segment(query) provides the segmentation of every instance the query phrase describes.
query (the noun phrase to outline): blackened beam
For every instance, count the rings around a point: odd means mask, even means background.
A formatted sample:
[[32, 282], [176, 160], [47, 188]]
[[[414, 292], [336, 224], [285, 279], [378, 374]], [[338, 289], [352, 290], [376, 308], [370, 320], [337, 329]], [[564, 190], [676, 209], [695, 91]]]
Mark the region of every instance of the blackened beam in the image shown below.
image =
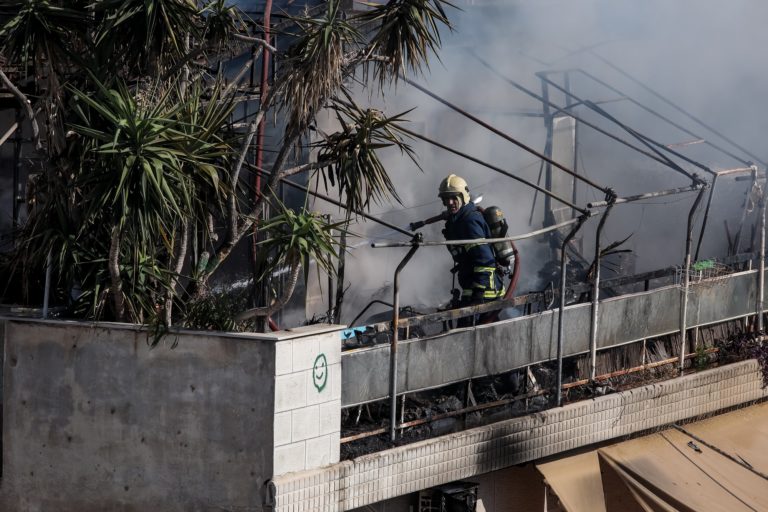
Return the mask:
[[420, 85], [408, 79], [403, 77], [404, 81], [434, 99], [460, 114], [517, 146], [526, 151], [534, 155], [575, 178], [607, 194], [609, 193], [609, 189], [592, 181], [584, 176], [577, 173], [520, 141], [514, 138], [448, 101]]
[[[638, 132], [609, 114], [603, 109], [588, 100], [584, 100], [561, 86], [549, 78], [548, 75], [554, 73], [554, 70], [549, 72], [540, 72], [536, 73], [543, 81], [560, 91], [568, 97], [582, 103], [595, 112], [616, 124], [621, 128], [634, 137], [651, 151], [656, 154], [666, 162], [667, 166], [689, 178], [693, 178], [691, 174], [676, 163], [661, 153], [655, 146], [659, 147], [671, 153], [678, 155], [678, 154], [664, 145], [639, 132]], [[701, 164], [696, 165], [707, 168]]]
[[553, 109], [554, 113], [561, 113], [573, 118], [582, 124], [631, 149], [653, 160], [666, 166], [670, 166], [667, 158], [662, 158], [651, 152], [643, 149], [634, 145], [628, 141], [592, 123], [573, 113], [572, 109], [583, 102], [572, 103], [569, 107], [563, 108], [534, 92], [528, 89], [517, 82], [501, 74], [485, 61], [475, 54], [479, 61], [501, 79], [520, 91], [539, 101], [543, 104]]
[[403, 127], [398, 128], [402, 132], [461, 157], [490, 169], [508, 177], [531, 187], [548, 196], [577, 211], [582, 214], [586, 214], [589, 212], [583, 208], [579, 207], [572, 203], [535, 184], [517, 176], [494, 165], [481, 160], [477, 158], [457, 150], [439, 142], [417, 133]]
[[626, 78], [638, 85], [658, 99], [684, 115], [707, 130], [716, 135], [765, 167], [768, 167], [768, 163], [756, 156], [751, 152], [701, 120], [697, 117], [690, 113], [625, 71], [592, 50], [588, 52]]
[[[285, 178], [281, 178], [281, 182], [289, 186], [302, 191], [308, 194], [345, 209], [348, 207], [340, 202], [320, 193], [312, 191], [306, 187], [295, 183]], [[382, 220], [379, 218], [358, 210], [352, 210], [355, 214], [413, 238], [417, 234]], [[245, 161], [244, 165], [256, 172], [259, 172], [267, 176], [271, 176], [271, 173]], [[406, 245], [412, 245], [410, 243]]]

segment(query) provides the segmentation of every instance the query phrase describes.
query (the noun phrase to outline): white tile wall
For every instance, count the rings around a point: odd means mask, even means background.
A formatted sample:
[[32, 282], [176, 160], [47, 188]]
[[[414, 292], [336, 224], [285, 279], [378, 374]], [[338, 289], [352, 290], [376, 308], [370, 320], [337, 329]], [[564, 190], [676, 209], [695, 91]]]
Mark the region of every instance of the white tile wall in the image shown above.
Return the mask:
[[317, 437], [306, 441], [306, 461], [305, 463], [307, 468], [318, 468], [327, 465], [331, 463], [330, 436], [326, 435], [326, 436]]
[[292, 442], [301, 441], [319, 436], [319, 405], [292, 410]]
[[280, 413], [276, 413], [274, 417], [274, 442], [275, 446], [279, 446], [287, 444], [291, 442], [292, 426], [292, 410]]
[[306, 446], [304, 442], [299, 443], [294, 443], [284, 446], [276, 447], [274, 453], [274, 471], [276, 475], [299, 471], [305, 469]]
[[[274, 512], [303, 512], [312, 510], [312, 503], [318, 501], [328, 504], [323, 510], [347, 510], [418, 490], [477, 475], [551, 455], [708, 413], [768, 396], [768, 388], [762, 388], [762, 378], [755, 361], [746, 361], [620, 393], [583, 401], [543, 412], [416, 443], [330, 465], [322, 470], [333, 480], [328, 487], [310, 486], [310, 474], [314, 479], [318, 470], [277, 476], [272, 480], [276, 490], [277, 504]], [[329, 461], [338, 460], [338, 433], [329, 435]], [[300, 498], [287, 489], [305, 489], [304, 497]], [[305, 443], [321, 443], [318, 437]], [[304, 453], [309, 463], [309, 450]]]
[[[274, 475], [317, 468], [338, 462], [340, 453], [341, 379], [341, 341], [338, 330], [296, 339], [284, 339], [277, 342], [276, 356], [275, 419], [274, 423], [275, 433]], [[292, 492], [293, 499], [306, 500], [310, 503], [334, 503], [322, 509], [335, 509], [338, 501], [329, 499], [325, 490], [323, 496], [311, 496], [307, 488], [300, 487], [297, 494], [306, 496], [298, 499]], [[321, 353], [325, 356], [327, 377], [325, 385], [318, 389], [313, 378], [315, 361]], [[330, 481], [323, 472], [318, 477]]]
[[306, 404], [306, 393], [307, 389], [306, 385], [307, 375], [303, 372], [298, 373], [293, 373], [276, 377], [275, 390], [275, 412], [281, 412], [305, 406]]

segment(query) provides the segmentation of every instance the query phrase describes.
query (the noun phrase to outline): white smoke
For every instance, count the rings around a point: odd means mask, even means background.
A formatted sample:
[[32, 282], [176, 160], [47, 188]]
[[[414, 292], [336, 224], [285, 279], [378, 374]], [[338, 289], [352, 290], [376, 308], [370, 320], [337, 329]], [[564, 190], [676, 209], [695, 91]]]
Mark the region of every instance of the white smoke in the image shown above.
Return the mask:
[[[524, 115], [542, 111], [541, 103], [516, 90], [497, 75], [507, 77], [540, 94], [542, 86], [536, 72], [569, 69], [571, 90], [582, 99], [595, 102], [626, 125], [665, 144], [686, 144], [694, 138], [623, 99], [574, 70], [583, 69], [695, 133], [728, 149], [743, 160], [754, 160], [698, 125], [600, 59], [607, 60], [754, 153], [761, 161], [768, 158], [763, 148], [766, 120], [760, 96], [768, 87], [761, 49], [768, 47], [768, 37], [760, 25], [768, 13], [768, 4], [759, 0], [716, 1], [712, 0], [551, 0], [486, 3], [478, 0], [449, 11], [455, 32], [445, 34], [439, 62], [435, 57], [426, 76], [412, 78], [432, 91], [541, 152], [546, 138], [543, 119]], [[542, 227], [544, 200], [539, 193], [534, 208], [534, 189], [420, 141], [412, 141], [424, 173], [394, 150], [384, 156], [404, 204], [374, 207], [374, 215], [399, 226], [438, 214], [442, 207], [437, 198], [437, 183], [452, 171], [468, 179], [472, 195], [484, 195], [483, 206], [498, 205], [506, 212], [512, 234], [526, 233]], [[390, 114], [416, 108], [408, 116], [415, 131], [502, 168], [531, 182], [538, 181], [539, 160], [402, 82], [373, 103]], [[605, 244], [634, 234], [626, 246], [634, 251], [637, 273], [682, 263], [686, 221], [694, 193], [617, 206], [606, 224]], [[611, 187], [623, 196], [691, 185], [690, 179], [585, 127], [580, 127], [578, 170], [601, 185]], [[349, 253], [347, 269], [348, 291], [343, 320], [349, 322], [372, 297], [391, 301], [391, 284], [395, 267], [408, 249], [372, 249], [365, 242]], [[421, 247], [402, 274], [401, 303], [436, 306], [451, 297], [450, 257], [443, 247]], [[748, 184], [721, 177], [700, 257], [725, 255], [725, 220], [734, 231]], [[544, 287], [537, 273], [551, 256], [541, 239], [519, 242], [523, 272], [517, 293]], [[716, 170], [745, 166], [742, 162], [700, 143], [676, 148], [683, 154]], [[573, 109], [577, 115], [640, 147], [635, 137], [581, 105]], [[404, 236], [368, 221], [351, 227], [366, 240], [406, 240]], [[582, 231], [584, 254], [591, 261], [597, 220], [592, 219]], [[603, 193], [580, 183], [576, 203], [580, 206], [603, 197]], [[422, 229], [426, 240], [441, 240], [440, 224]], [[696, 172], [710, 182], [712, 177], [688, 163], [675, 159], [687, 172]], [[550, 88], [551, 100], [565, 107], [565, 95]], [[480, 62], [479, 57], [492, 64], [495, 74]], [[361, 90], [360, 102], [372, 99]], [[552, 77], [562, 84], [563, 74]]]

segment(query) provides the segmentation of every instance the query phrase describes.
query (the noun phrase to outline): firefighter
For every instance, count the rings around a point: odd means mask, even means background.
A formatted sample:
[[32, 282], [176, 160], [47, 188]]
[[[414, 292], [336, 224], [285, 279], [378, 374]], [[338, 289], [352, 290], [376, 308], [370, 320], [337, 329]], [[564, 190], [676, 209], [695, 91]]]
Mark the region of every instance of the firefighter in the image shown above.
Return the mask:
[[[502, 298], [505, 292], [501, 275], [497, 271], [495, 256], [491, 244], [468, 243], [461, 245], [451, 245], [447, 246], [454, 260], [454, 272], [462, 289], [458, 306], [461, 307], [480, 304]], [[455, 174], [451, 174], [440, 182], [439, 195], [446, 209], [446, 220], [443, 232], [446, 240], [467, 240], [485, 238], [491, 238], [490, 230], [480, 210], [470, 199], [469, 190], [465, 180]], [[460, 325], [470, 323], [460, 321]]]

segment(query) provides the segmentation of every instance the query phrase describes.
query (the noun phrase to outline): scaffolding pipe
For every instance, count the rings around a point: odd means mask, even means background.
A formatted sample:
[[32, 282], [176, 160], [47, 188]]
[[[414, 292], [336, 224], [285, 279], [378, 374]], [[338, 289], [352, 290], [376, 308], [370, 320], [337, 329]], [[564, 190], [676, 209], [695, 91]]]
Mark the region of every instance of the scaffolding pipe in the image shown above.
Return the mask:
[[582, 214], [588, 213], [586, 209], [581, 208], [543, 188], [524, 179], [514, 175], [498, 167], [481, 160], [417, 133], [400, 126], [399, 130], [411, 136], [421, 140], [473, 162], [488, 168], [533, 188], [575, 210]]
[[578, 174], [544, 154], [539, 152], [518, 140], [508, 135], [464, 110], [444, 99], [420, 85], [404, 77], [404, 81], [424, 93], [453, 110], [498, 135], [517, 146], [574, 177], [607, 194], [608, 189], [590, 180], [584, 176]]
[[397, 420], [396, 416], [397, 408], [397, 358], [399, 311], [399, 281], [400, 273], [414, 255], [419, 246], [416, 242], [417, 237], [415, 237], [413, 245], [396, 269], [394, 276], [393, 319], [392, 323], [393, 333], [390, 349], [390, 439], [394, 442], [396, 438], [396, 428]]
[[566, 297], [566, 284], [567, 276], [566, 272], [567, 262], [567, 254], [566, 247], [570, 241], [588, 218], [588, 215], [582, 215], [577, 219], [578, 221], [563, 241], [561, 248], [560, 282], [560, 301], [558, 319], [557, 358], [557, 376], [556, 405], [559, 407], [562, 403], [562, 389], [563, 345], [564, 323], [563, 319]]
[[680, 322], [680, 329], [681, 341], [679, 361], [679, 369], [681, 373], [684, 369], [686, 346], [687, 314], [687, 310], [690, 280], [691, 254], [691, 249], [693, 234], [693, 218], [705, 192], [707, 188], [702, 188], [699, 192], [688, 214], [687, 232], [685, 252], [684, 283], [682, 290]]
[[[654, 198], [700, 190], [706, 186], [706, 182], [700, 181], [693, 185], [686, 187], [682, 187], [659, 191], [624, 197], [619, 197], [615, 198], [614, 203], [619, 204]], [[610, 206], [608, 200], [589, 202], [586, 206], [590, 209]]]
[[615, 194], [608, 198], [609, 203], [599, 223], [596, 233], [594, 268], [594, 277], [592, 291], [592, 303], [590, 333], [590, 379], [594, 380], [596, 376], [597, 335], [598, 327], [599, 292], [601, 260], [601, 249], [600, 244], [602, 231], [609, 214], [615, 203]]

